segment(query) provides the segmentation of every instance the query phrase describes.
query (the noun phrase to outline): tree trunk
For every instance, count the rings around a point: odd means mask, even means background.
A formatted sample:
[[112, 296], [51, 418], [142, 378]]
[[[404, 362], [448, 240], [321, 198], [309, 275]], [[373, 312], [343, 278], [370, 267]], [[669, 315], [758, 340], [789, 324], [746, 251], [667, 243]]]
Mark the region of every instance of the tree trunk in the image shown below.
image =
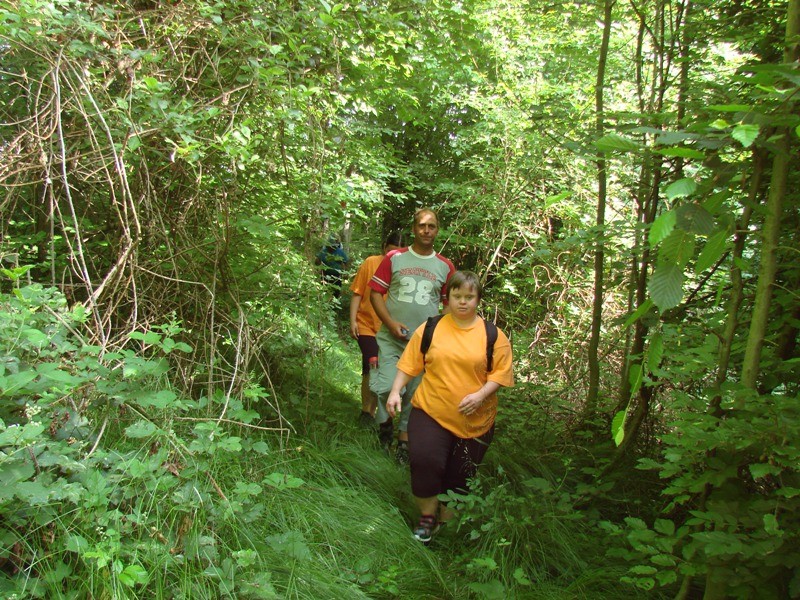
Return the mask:
[[[589, 378], [587, 398], [583, 418], [584, 423], [592, 423], [596, 414], [600, 387], [600, 366], [598, 354], [602, 322], [602, 312], [604, 289], [604, 234], [607, 186], [607, 164], [604, 153], [600, 151], [597, 163], [598, 195], [597, 204], [596, 223], [599, 234], [594, 255], [594, 286], [591, 331], [588, 350]], [[598, 63], [595, 94], [596, 110], [595, 132], [598, 140], [602, 137], [604, 132], [604, 97], [605, 74], [610, 38], [613, 0], [604, 0], [604, 25]]]

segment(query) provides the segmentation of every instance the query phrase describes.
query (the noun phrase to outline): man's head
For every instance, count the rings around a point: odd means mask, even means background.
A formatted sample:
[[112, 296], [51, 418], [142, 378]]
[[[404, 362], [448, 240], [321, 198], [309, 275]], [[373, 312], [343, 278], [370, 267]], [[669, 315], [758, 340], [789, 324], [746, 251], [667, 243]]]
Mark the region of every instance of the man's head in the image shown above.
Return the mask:
[[433, 245], [439, 230], [438, 216], [432, 209], [426, 208], [421, 208], [414, 213], [413, 227], [414, 241], [412, 246], [415, 251], [424, 255], [433, 253]]

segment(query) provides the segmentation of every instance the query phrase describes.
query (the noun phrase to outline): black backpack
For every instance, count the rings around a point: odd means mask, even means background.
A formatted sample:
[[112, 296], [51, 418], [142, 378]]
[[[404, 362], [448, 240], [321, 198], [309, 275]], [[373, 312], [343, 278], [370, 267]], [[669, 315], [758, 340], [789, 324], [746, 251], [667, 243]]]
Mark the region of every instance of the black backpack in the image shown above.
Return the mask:
[[[493, 360], [494, 346], [498, 336], [498, 329], [494, 323], [484, 319], [483, 321], [485, 326], [487, 342], [486, 347], [487, 369], [487, 373], [492, 371], [493, 365]], [[423, 356], [423, 362], [427, 352], [430, 347], [434, 331], [438, 323], [444, 315], [440, 314], [427, 319], [424, 329], [421, 342], [421, 352]]]

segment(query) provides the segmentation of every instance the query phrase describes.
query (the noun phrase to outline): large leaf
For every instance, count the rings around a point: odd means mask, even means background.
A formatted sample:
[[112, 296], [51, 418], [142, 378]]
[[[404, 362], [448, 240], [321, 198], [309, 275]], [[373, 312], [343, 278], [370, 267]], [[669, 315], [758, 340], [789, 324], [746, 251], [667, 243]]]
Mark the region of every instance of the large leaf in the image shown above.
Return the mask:
[[683, 296], [683, 290], [682, 288], [684, 277], [682, 269], [676, 265], [670, 264], [660, 264], [655, 270], [648, 284], [648, 289], [651, 297], [658, 308], [662, 311], [672, 308], [679, 305]]
[[655, 246], [670, 235], [677, 222], [677, 215], [675, 211], [669, 211], [659, 216], [653, 223], [651, 226], [648, 239], [651, 247]]
[[723, 254], [727, 247], [728, 233], [725, 229], [718, 232], [708, 239], [699, 256], [695, 264], [695, 273], [698, 275], [715, 264]]
[[715, 227], [714, 219], [710, 213], [703, 207], [697, 204], [691, 202], [682, 205], [677, 208], [677, 226], [685, 230], [690, 231], [699, 235], [710, 235], [713, 231]]
[[682, 229], [675, 229], [662, 243], [659, 252], [659, 262], [678, 265], [680, 267], [684, 267], [694, 255], [695, 247], [695, 235]]
[[759, 135], [760, 129], [759, 125], [755, 124], [740, 124], [733, 128], [732, 137], [741, 143], [746, 148], [752, 145]]
[[637, 142], [616, 134], [607, 134], [595, 142], [594, 145], [599, 151], [608, 152], [618, 151], [625, 152], [641, 150], [642, 146]]
[[693, 179], [687, 178], [682, 178], [672, 183], [666, 188], [665, 193], [667, 199], [672, 200], [681, 197], [685, 197], [694, 193], [697, 188], [697, 184]]

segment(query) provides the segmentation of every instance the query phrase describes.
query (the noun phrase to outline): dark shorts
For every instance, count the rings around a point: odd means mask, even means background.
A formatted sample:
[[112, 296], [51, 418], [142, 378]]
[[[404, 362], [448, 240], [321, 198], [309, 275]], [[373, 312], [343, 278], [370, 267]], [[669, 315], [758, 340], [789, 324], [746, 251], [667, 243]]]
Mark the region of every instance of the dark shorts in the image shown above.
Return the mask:
[[462, 492], [468, 491], [467, 480], [474, 476], [493, 438], [494, 426], [485, 434], [477, 438], [461, 439], [443, 427], [426, 413], [418, 408], [412, 408], [408, 426], [412, 492], [417, 498], [429, 498], [451, 490]]
[[358, 343], [362, 356], [362, 375], [365, 376], [369, 375], [370, 371], [369, 358], [378, 356], [378, 345], [375, 336], [370, 336], [358, 335]]

